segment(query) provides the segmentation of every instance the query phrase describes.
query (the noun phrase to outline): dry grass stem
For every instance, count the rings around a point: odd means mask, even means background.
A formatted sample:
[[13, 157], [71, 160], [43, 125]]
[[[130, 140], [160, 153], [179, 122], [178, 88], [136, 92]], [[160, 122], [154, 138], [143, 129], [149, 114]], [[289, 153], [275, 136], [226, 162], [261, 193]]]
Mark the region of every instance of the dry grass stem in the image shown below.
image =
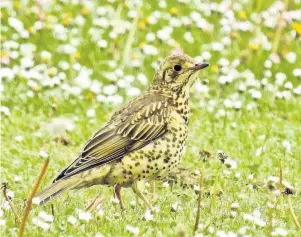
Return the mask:
[[13, 213], [17, 222], [20, 223], [21, 223], [21, 220], [18, 214], [17, 213], [17, 212], [12, 201], [8, 196], [7, 193], [8, 185], [7, 183], [3, 183], [3, 194], [6, 201], [8, 202]]
[[46, 159], [43, 166], [39, 176], [32, 190], [28, 199], [26, 207], [23, 218], [21, 224], [19, 235], [19, 237], [23, 237], [24, 236], [25, 228], [32, 205], [32, 200], [35, 195], [37, 192], [43, 178], [45, 174], [48, 167], [49, 162], [49, 158], [47, 159]]
[[[92, 213], [97, 207], [99, 205], [103, 202], [103, 196], [102, 198], [100, 193], [88, 206], [86, 209], [86, 211]], [[77, 222], [74, 226], [74, 230], [77, 230], [80, 225], [80, 222]]]

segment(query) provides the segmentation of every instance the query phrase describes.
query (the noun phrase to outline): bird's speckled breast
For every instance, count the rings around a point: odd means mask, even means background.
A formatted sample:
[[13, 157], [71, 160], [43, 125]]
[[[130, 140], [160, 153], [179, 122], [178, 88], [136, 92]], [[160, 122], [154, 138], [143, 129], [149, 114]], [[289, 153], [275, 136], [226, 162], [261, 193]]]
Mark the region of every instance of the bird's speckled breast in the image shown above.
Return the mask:
[[123, 186], [127, 186], [131, 185], [133, 181], [137, 179], [139, 180], [144, 179], [148, 181], [166, 176], [170, 171], [177, 168], [184, 151], [185, 143], [187, 136], [187, 124], [185, 120], [177, 111], [173, 111], [170, 117], [170, 120], [168, 124], [168, 132], [159, 139], [149, 144], [143, 148], [127, 155], [119, 162], [112, 165], [111, 171], [106, 178], [104, 182], [110, 185], [119, 184]]

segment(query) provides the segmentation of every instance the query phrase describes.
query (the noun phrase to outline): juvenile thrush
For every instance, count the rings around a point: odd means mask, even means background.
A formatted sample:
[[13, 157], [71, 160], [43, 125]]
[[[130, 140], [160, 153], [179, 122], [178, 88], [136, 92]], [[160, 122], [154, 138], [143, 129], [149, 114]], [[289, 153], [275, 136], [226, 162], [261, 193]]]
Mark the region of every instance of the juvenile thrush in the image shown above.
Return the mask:
[[120, 192], [121, 187], [132, 187], [133, 191], [151, 208], [151, 205], [143, 193], [145, 183], [157, 179], [163, 178], [171, 171], [177, 167], [182, 157], [188, 130], [189, 112], [189, 91], [197, 77], [200, 70], [207, 67], [208, 63], [196, 63], [194, 59], [185, 54], [176, 54], [168, 57], [161, 63], [149, 88], [115, 112], [107, 123], [89, 140], [75, 160], [58, 174], [51, 185], [36, 196], [40, 199], [40, 204], [43, 204], [58, 196], [67, 190], [84, 188], [96, 185], [106, 185], [113, 186], [122, 207]]

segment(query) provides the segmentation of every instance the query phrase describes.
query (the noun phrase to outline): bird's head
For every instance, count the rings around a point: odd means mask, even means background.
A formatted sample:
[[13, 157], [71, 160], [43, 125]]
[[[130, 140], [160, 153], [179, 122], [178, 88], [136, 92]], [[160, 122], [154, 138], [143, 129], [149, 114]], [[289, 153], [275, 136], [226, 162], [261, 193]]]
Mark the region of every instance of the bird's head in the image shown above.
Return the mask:
[[189, 89], [193, 84], [197, 77], [199, 73], [199, 71], [209, 66], [209, 63], [199, 63], [189, 56], [184, 54], [178, 54], [167, 57], [161, 64], [158, 70], [157, 70], [153, 84], [162, 88], [163, 89], [167, 89], [173, 91], [177, 91], [181, 90], [185, 88]]

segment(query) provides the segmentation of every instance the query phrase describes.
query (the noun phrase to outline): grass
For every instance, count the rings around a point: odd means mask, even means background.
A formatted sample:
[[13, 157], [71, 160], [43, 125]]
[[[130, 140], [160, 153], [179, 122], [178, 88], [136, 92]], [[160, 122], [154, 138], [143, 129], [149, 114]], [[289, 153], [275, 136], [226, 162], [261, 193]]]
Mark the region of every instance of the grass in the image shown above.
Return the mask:
[[[246, 78], [240, 77], [226, 86], [217, 82], [222, 70], [218, 66], [219, 58], [226, 58], [231, 61], [237, 58], [241, 59], [238, 71], [251, 70], [259, 82], [264, 76], [264, 63], [272, 52], [250, 47], [249, 42], [257, 33], [236, 31], [237, 36], [231, 38], [232, 44], [221, 52], [211, 51], [211, 68], [203, 73], [201, 78], [209, 81], [210, 92], [204, 95], [192, 89], [191, 115], [186, 153], [181, 164], [189, 170], [188, 175], [180, 174], [184, 183], [199, 183], [200, 178], [193, 175], [193, 171], [202, 169], [204, 184], [200, 207], [199, 228], [195, 233], [202, 233], [206, 236], [225, 236], [217, 231], [232, 232], [243, 237], [242, 228], [247, 227], [246, 236], [270, 236], [278, 227], [288, 231], [288, 236], [300, 236], [301, 232], [291, 215], [294, 209], [297, 222], [301, 220], [301, 201], [300, 185], [301, 161], [300, 96], [293, 94], [290, 99], [277, 99], [274, 92], [267, 91], [266, 87], [255, 88], [262, 93], [262, 98], [256, 100], [246, 91], [235, 95], [243, 104], [241, 109], [225, 108], [224, 101], [235, 94], [239, 83], [246, 83]], [[69, 95], [58, 86], [53, 88], [40, 86], [34, 93], [33, 97], [27, 96], [29, 89], [26, 78], [17, 75], [11, 80], [3, 79], [4, 90], [1, 99], [2, 106], [8, 106], [11, 116], [1, 115], [1, 182], [8, 182], [10, 190], [14, 192], [13, 202], [20, 217], [23, 217], [24, 201], [30, 194], [45, 160], [40, 154], [41, 149], [46, 151], [50, 159], [48, 170], [41, 186], [45, 187], [51, 180], [65, 165], [73, 160], [89, 137], [107, 121], [117, 105], [98, 102], [95, 94], [87, 90], [83, 90], [80, 96]], [[161, 181], [157, 181], [156, 190], [157, 197], [151, 202], [161, 210], [154, 214], [154, 221], [149, 221], [144, 218], [145, 208], [141, 203], [131, 207], [130, 202], [137, 199], [129, 188], [123, 191], [126, 210], [121, 214], [118, 204], [111, 201], [112, 188], [100, 186], [66, 194], [53, 201], [55, 217], [50, 229], [46, 231], [33, 224], [32, 218], [37, 216], [43, 210], [51, 214], [51, 205], [33, 206], [26, 228], [25, 236], [96, 236], [96, 232], [108, 236], [134, 236], [126, 228], [127, 224], [140, 229], [140, 236], [192, 236], [196, 217], [198, 194], [191, 188], [183, 188], [179, 183], [164, 189]], [[94, 9], [90, 9], [83, 26], [66, 26], [68, 33], [67, 43], [76, 37], [82, 41], [77, 48], [78, 55], [67, 55], [57, 50], [61, 42], [52, 35], [53, 23], [47, 18], [48, 25], [43, 31], [32, 33], [29, 39], [15, 39], [21, 44], [30, 42], [36, 45], [35, 64], [44, 63], [39, 54], [43, 49], [52, 53], [52, 59], [46, 63], [48, 68], [57, 67], [60, 61], [64, 60], [72, 64], [78, 63], [92, 69], [92, 77], [106, 84], [114, 83], [104, 78], [103, 72], [110, 70], [106, 64], [108, 59], [124, 66], [124, 73], [135, 75], [142, 71], [151, 80], [154, 73], [151, 63], [169, 54], [172, 47], [157, 39], [153, 44], [159, 49], [159, 56], [141, 56], [141, 43], [145, 41], [145, 36], [148, 31], [155, 32], [168, 24], [168, 20], [161, 19], [156, 25], [147, 25], [145, 19], [155, 10], [169, 12], [172, 7], [177, 8], [179, 12], [175, 18], [190, 14], [198, 6], [168, 2], [167, 9], [159, 9], [155, 3], [147, 3], [140, 8], [140, 20], [136, 28], [114, 40], [109, 38], [109, 31], [105, 31], [103, 38], [108, 40], [108, 47], [101, 51], [88, 33], [96, 16]], [[291, 41], [289, 33], [292, 29], [288, 23], [282, 30], [278, 50], [282, 62], [270, 68], [273, 76], [269, 80], [270, 84], [275, 85], [275, 73], [284, 72], [295, 88], [301, 81], [291, 73], [298, 66], [296, 62], [301, 60], [300, 36]], [[223, 36], [220, 30], [220, 21], [225, 13], [212, 13], [206, 20], [215, 26], [212, 32], [203, 32], [193, 25], [189, 28], [195, 39], [195, 44], [188, 44], [183, 38], [183, 28], [176, 28], [172, 35], [185, 51], [192, 56], [196, 56], [206, 49], [203, 45], [222, 40]], [[44, 124], [57, 117], [67, 117], [75, 120], [75, 129], [63, 137], [68, 142], [64, 144], [50, 134], [43, 131]], [[8, 17], [15, 15], [24, 23], [26, 30], [35, 22], [36, 16], [28, 5], [15, 1], [13, 10], [1, 9], [1, 21], [4, 26], [8, 26]], [[87, 222], [83, 221], [76, 227], [67, 221], [69, 216], [77, 217], [76, 209], [85, 210], [99, 193], [104, 197], [103, 205], [104, 215], [97, 215], [97, 210], [92, 211], [93, 219]], [[70, 19], [82, 14], [82, 4], [65, 4], [58, 1], [44, 11], [47, 17], [55, 17], [62, 23], [70, 11], [72, 15]], [[282, 180], [287, 180], [296, 190], [295, 195], [276, 195], [266, 183], [267, 177], [274, 176], [280, 177], [279, 163], [281, 159], [282, 165]], [[1, 236], [18, 236], [20, 224], [16, 222], [12, 211], [5, 208], [4, 197], [1, 197], [4, 224], [1, 228]], [[266, 10], [274, 1], [256, 1], [252, 4], [242, 4], [246, 20], [250, 20], [252, 12]], [[115, 9], [113, 19], [126, 19], [129, 8], [125, 3], [112, 3]], [[125, 64], [130, 59], [124, 59], [129, 52], [145, 60], [139, 69], [130, 68]], [[231, 169], [221, 162], [217, 154], [217, 150], [222, 150], [233, 160], [237, 161], [237, 169]], [[261, 214], [260, 220], [267, 222], [262, 227], [253, 221], [247, 221], [246, 214], [251, 214], [258, 209]], [[258, 26], [272, 44], [276, 31], [268, 28], [262, 23]], [[9, 26], [7, 31], [2, 31], [1, 44], [13, 38], [14, 30]], [[298, 60], [294, 63], [289, 63], [283, 58], [287, 51], [295, 52]], [[74, 69], [65, 70], [67, 83], [74, 84], [73, 79], [77, 73]], [[199, 151], [207, 151], [211, 153], [211, 158], [204, 162]], [[300, 4], [290, 1], [287, 10], [300, 9]], [[18, 58], [1, 67], [11, 67], [21, 64]], [[96, 116], [92, 118], [87, 117], [86, 113], [89, 108], [95, 108]], [[121, 88], [116, 92], [128, 100], [127, 91]], [[289, 141], [291, 149], [284, 149], [283, 141]], [[143, 89], [147, 87], [134, 81], [133, 85]], [[172, 206], [177, 202], [180, 208], [176, 211], [172, 211]], [[207, 109], [213, 100], [216, 104], [212, 110]], [[23, 136], [23, 141], [16, 141], [15, 136]], [[15, 176], [21, 176], [22, 180], [15, 183]], [[231, 207], [231, 203], [240, 203], [238, 208]], [[238, 20], [241, 12], [235, 10], [235, 16]], [[71, 33], [72, 28], [78, 28], [78, 34]], [[247, 104], [254, 104], [255, 108], [248, 110]], [[122, 42], [127, 42], [131, 47], [124, 47]], [[226, 116], [220, 116], [222, 110], [226, 110]], [[135, 19], [131, 19], [132, 27], [136, 25]], [[257, 151], [264, 146], [260, 155]], [[280, 85], [276, 90], [284, 90]]]

